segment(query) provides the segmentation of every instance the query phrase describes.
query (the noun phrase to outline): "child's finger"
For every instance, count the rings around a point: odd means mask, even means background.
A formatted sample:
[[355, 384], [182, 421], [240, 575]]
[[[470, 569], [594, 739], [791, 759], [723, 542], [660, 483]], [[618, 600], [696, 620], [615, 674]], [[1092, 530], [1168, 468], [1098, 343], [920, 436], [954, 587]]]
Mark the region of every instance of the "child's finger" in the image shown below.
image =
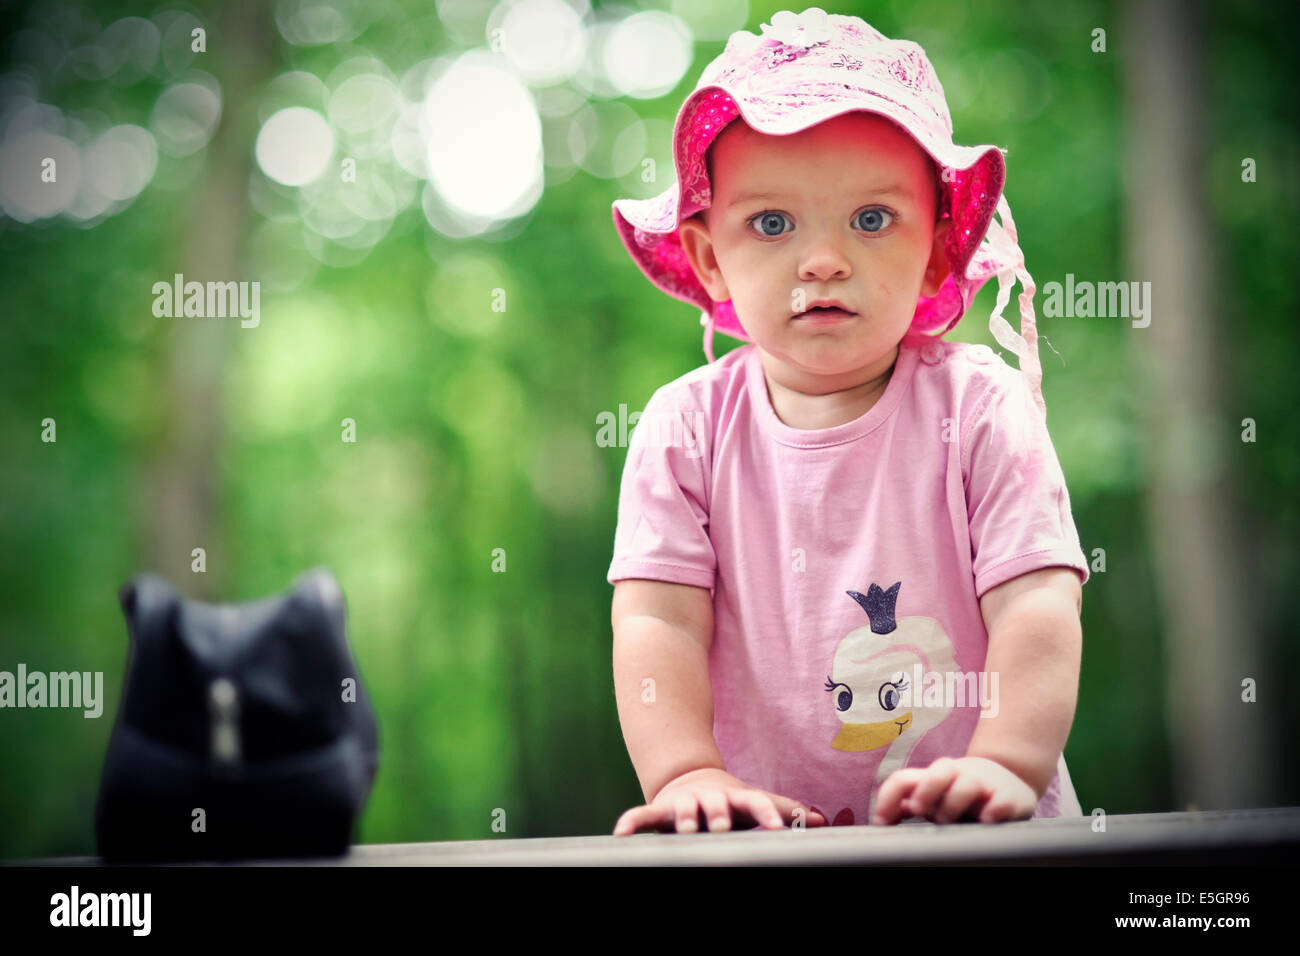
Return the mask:
[[909, 799], [903, 802], [903, 810], [914, 816], [923, 817], [929, 816], [934, 810], [936, 803], [946, 791], [958, 774], [959, 767], [953, 759], [944, 757], [934, 761], [926, 770], [926, 774], [913, 791]]
[[990, 798], [981, 812], [979, 822], [988, 823], [1002, 822], [1011, 819], [1014, 814], [1014, 802], [1011, 798], [995, 792]]
[[620, 815], [613, 829], [613, 835], [619, 836], [632, 834], [637, 830], [636, 821], [640, 814], [641, 807], [629, 809]]
[[761, 827], [771, 829], [783, 829], [783, 814], [778, 810], [777, 802], [760, 790], [733, 790], [728, 792], [727, 796], [733, 806], [746, 813], [755, 824]]
[[824, 827], [829, 826], [829, 822], [821, 812], [810, 808], [806, 810], [805, 822], [808, 826], [819, 827]]
[[[1013, 819], [1032, 819], [1038, 804], [1030, 790], [1030, 799], [1026, 800], [1012, 789], [1003, 793], [994, 792], [980, 816], [980, 821], [985, 822], [999, 823]], [[984, 816], [990, 816], [986, 822]]]
[[773, 803], [781, 819], [782, 824], [789, 824], [793, 825], [796, 812], [801, 812], [803, 821], [805, 826], [823, 827], [829, 826], [829, 822], [822, 812], [805, 805], [797, 800], [767, 791], [762, 791]]
[[881, 786], [873, 813], [872, 822], [881, 825], [894, 824], [901, 816], [901, 802], [909, 797], [917, 784], [924, 777], [926, 770], [919, 768], [906, 768], [892, 773]]
[[973, 774], [959, 774], [935, 806], [933, 816], [937, 823], [949, 823], [960, 819], [968, 814], [977, 816], [990, 794], [985, 783]]
[[653, 805], [644, 805], [629, 809], [622, 814], [616, 823], [613, 834], [617, 836], [634, 834], [642, 827], [659, 826], [667, 817], [667, 812], [665, 808]]
[[682, 833], [693, 833], [698, 831], [699, 827], [698, 821], [699, 805], [694, 794], [689, 792], [677, 795], [672, 800], [677, 832]]
[[731, 830], [731, 810], [725, 793], [720, 790], [702, 790], [697, 793], [699, 804], [707, 822], [708, 831], [719, 832]]

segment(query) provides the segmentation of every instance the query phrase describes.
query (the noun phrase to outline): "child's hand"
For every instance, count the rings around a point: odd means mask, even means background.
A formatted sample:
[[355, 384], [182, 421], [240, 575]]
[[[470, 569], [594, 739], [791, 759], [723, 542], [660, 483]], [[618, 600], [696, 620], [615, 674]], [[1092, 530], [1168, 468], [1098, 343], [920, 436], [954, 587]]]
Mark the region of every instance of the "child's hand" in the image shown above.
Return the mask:
[[650, 804], [629, 809], [618, 819], [613, 835], [630, 835], [642, 828], [652, 828], [664, 832], [695, 832], [700, 828], [699, 817], [702, 812], [711, 831], [731, 830], [732, 819], [743, 826], [757, 826], [769, 829], [779, 829], [793, 820], [796, 810], [802, 810], [806, 826], [826, 826], [825, 818], [794, 800], [752, 787], [722, 770], [707, 768], [684, 773], [665, 785]]
[[966, 818], [988, 823], [1031, 818], [1039, 799], [1034, 789], [1009, 769], [992, 760], [980, 757], [944, 758], [936, 759], [928, 768], [905, 768], [890, 775], [881, 787], [871, 822], [878, 825], [893, 824], [906, 817], [923, 817], [939, 823], [947, 823]]

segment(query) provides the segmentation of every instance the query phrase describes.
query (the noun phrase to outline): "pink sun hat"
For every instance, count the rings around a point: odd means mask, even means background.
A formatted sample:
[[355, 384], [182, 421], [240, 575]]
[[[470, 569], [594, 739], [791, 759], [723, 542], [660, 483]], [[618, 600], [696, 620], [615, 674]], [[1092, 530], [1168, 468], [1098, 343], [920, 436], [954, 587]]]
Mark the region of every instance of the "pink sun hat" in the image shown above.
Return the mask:
[[[952, 122], [941, 85], [923, 49], [915, 42], [888, 39], [858, 17], [828, 14], [815, 6], [798, 15], [783, 10], [761, 27], [762, 37], [743, 30], [732, 33], [722, 54], [705, 67], [695, 89], [679, 110], [674, 129], [675, 183], [650, 199], [617, 199], [613, 204], [614, 223], [633, 260], [659, 289], [702, 310], [705, 355], [712, 364], [714, 328], [742, 341], [751, 342], [730, 300], [715, 303], [698, 280], [683, 251], [677, 225], [712, 204], [706, 152], [721, 130], [738, 117], [759, 133], [779, 136], [799, 132], [840, 114], [860, 110], [881, 115], [906, 130], [942, 170], [940, 215], [953, 220], [944, 248], [951, 272], [933, 297], [920, 296], [904, 345], [919, 346], [940, 337], [956, 325], [986, 281], [996, 274], [1000, 287], [989, 327], [997, 343], [1014, 354], [1040, 412], [1045, 416], [1032, 297], [1036, 288], [1026, 268], [1003, 187], [1006, 174], [1003, 151], [995, 146], [957, 146], [952, 140]], [[1020, 280], [1020, 334], [1003, 317], [1015, 279]]]

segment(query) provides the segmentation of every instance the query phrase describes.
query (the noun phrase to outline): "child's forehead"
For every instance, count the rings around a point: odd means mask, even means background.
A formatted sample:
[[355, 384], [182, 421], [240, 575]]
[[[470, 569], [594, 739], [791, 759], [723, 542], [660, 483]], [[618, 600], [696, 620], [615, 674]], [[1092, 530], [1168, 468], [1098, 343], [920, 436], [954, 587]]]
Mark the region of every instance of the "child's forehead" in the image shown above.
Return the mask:
[[786, 174], [793, 168], [834, 165], [837, 179], [854, 174], [870, 179], [885, 175], [908, 175], [909, 171], [932, 172], [932, 163], [927, 154], [904, 129], [885, 117], [855, 110], [792, 134], [770, 135], [755, 130], [741, 119], [735, 120], [720, 133], [708, 150], [708, 171], [712, 180], [718, 170], [726, 172], [721, 181], [735, 183]]

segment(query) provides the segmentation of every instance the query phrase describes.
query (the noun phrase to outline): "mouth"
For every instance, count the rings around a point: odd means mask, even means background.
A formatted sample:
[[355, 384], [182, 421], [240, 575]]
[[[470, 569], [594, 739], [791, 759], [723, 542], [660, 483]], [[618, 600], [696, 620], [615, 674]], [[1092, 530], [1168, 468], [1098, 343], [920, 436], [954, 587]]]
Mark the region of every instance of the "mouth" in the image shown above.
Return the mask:
[[812, 324], [820, 324], [841, 321], [857, 316], [856, 314], [840, 307], [830, 306], [816, 306], [792, 317], [797, 321]]

